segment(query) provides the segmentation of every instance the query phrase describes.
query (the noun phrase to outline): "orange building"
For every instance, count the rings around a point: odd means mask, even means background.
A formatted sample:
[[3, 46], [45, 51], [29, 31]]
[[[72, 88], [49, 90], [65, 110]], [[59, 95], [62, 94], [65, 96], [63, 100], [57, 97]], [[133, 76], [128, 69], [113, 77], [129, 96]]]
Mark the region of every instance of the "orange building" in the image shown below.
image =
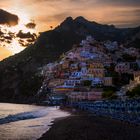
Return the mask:
[[75, 90], [73, 89], [75, 88], [69, 87], [58, 86], [58, 87], [53, 88], [53, 93], [58, 94], [58, 93], [61, 94], [59, 93], [63, 94], [67, 94]]

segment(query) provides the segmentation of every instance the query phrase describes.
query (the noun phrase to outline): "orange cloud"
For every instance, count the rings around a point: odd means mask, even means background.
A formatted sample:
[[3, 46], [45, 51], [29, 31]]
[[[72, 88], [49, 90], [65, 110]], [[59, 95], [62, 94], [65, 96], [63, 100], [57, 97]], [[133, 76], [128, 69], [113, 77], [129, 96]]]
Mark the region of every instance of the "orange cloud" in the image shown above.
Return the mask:
[[[27, 13], [31, 19], [35, 20], [35, 21], [37, 25], [37, 30], [39, 31], [43, 31], [48, 30], [51, 26], [55, 27], [56, 26], [63, 21], [66, 17], [71, 16], [74, 18], [78, 16], [83, 16], [89, 20], [107, 24], [114, 24], [118, 26], [119, 27], [131, 27], [138, 26], [140, 23], [140, 1], [138, 0], [26, 0], [22, 1], [16, 0], [0, 0], [0, 5], [1, 7], [11, 11], [18, 15], [18, 11], [23, 13]], [[14, 2], [11, 4], [9, 3]]]

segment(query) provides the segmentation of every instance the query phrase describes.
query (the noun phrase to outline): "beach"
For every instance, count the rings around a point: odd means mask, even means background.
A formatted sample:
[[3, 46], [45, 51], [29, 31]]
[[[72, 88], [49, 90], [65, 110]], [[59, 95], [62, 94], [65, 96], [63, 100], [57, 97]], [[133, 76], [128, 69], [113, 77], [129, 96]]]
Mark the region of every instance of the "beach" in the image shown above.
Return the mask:
[[34, 105], [17, 104], [5, 103], [0, 103], [0, 140], [36, 140], [42, 136], [42, 134], [49, 130], [50, 126], [54, 120], [60, 118], [65, 117], [69, 115], [68, 113], [61, 110], [57, 107], [38, 106]]
[[139, 140], [140, 138], [140, 126], [135, 125], [124, 122], [119, 121], [108, 118], [95, 116], [94, 114], [90, 114], [86, 112], [79, 112], [75, 113], [72, 113], [72, 115], [68, 117], [55, 120], [51, 128], [47, 132], [43, 134], [41, 138], [37, 139], [40, 140]]

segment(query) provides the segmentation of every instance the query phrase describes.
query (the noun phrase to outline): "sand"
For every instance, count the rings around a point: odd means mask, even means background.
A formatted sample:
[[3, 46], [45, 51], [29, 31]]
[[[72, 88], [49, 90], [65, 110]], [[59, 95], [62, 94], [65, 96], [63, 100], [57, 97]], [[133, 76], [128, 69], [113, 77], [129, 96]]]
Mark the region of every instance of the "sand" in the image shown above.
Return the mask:
[[70, 116], [69, 117], [57, 120], [56, 120], [52, 126], [49, 131], [44, 134], [43, 135], [39, 140], [140, 140], [140, 126], [138, 126], [124, 122], [119, 121], [108, 118], [95, 116], [94, 114], [85, 113], [81, 112], [77, 112], [79, 113], [74, 113]]

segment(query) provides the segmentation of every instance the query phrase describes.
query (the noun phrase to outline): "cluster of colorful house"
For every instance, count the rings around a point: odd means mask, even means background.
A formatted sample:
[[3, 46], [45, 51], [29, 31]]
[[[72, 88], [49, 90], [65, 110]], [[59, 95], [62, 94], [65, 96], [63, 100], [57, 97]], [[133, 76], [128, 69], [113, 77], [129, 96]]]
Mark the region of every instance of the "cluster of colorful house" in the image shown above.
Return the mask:
[[[116, 86], [114, 83], [114, 75], [111, 73], [116, 73], [120, 75], [125, 73], [133, 75], [133, 79], [129, 79], [129, 83], [126, 86], [128, 87], [123, 86], [123, 89], [128, 90], [129, 85], [133, 89], [135, 85], [140, 84], [140, 70], [139, 72], [140, 67], [139, 50], [135, 48], [127, 48], [119, 44], [115, 41], [113, 42], [109, 41], [103, 42], [96, 41], [92, 36], [87, 36], [86, 40], [82, 40], [80, 44], [72, 46], [74, 48], [60, 56], [60, 60], [56, 62], [47, 64], [46, 66], [43, 66], [41, 73], [44, 77], [44, 81], [41, 89], [45, 88], [49, 88], [53, 94], [57, 95], [65, 95], [71, 100], [77, 101], [86, 100], [102, 100], [103, 87], [111, 87]], [[124, 91], [121, 95], [122, 87], [119, 87], [120, 92], [115, 92], [120, 96], [124, 95]], [[126, 56], [132, 57], [130, 61], [124, 60]], [[135, 55], [134, 60], [133, 59]]]

